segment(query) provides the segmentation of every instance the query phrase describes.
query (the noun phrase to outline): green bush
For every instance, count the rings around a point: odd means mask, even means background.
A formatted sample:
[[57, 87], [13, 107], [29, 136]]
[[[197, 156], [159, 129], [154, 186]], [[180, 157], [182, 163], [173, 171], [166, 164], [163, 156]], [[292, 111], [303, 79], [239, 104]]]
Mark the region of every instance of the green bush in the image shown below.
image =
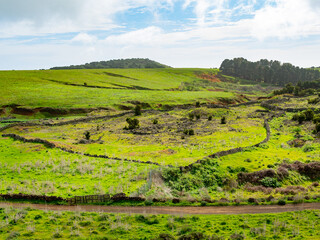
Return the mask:
[[312, 121], [314, 117], [314, 111], [312, 109], [308, 109], [303, 112], [305, 114], [307, 122], [308, 121]]
[[277, 204], [280, 205], [286, 205], [286, 201], [282, 199], [280, 199], [280, 201], [279, 199]]
[[89, 131], [87, 131], [84, 133], [85, 137], [86, 140], [90, 140], [90, 138], [91, 136]]
[[303, 152], [310, 152], [316, 149], [315, 148], [312, 144], [306, 144], [303, 148]]
[[191, 137], [191, 135], [195, 135], [194, 130], [192, 129], [186, 129], [182, 132], [186, 135], [190, 135]]
[[302, 122], [306, 121], [306, 117], [305, 113], [300, 113], [298, 117], [298, 120], [299, 124], [304, 123]]
[[224, 115], [221, 119], [221, 124], [226, 124], [226, 117]]
[[188, 116], [190, 120], [193, 120], [195, 116], [194, 113], [189, 113]]
[[141, 114], [141, 106], [140, 105], [136, 105], [136, 107], [134, 109], [135, 116], [140, 116]]
[[293, 115], [292, 120], [294, 121], [298, 121], [299, 117], [299, 114], [297, 113]]
[[154, 124], [158, 124], [159, 123], [158, 119], [153, 119], [152, 123]]
[[138, 119], [132, 118], [127, 118], [126, 121], [128, 124], [129, 125], [125, 128], [130, 129], [135, 129], [140, 127], [140, 124]]
[[318, 113], [317, 115], [315, 115], [313, 119], [313, 123], [316, 123], [314, 124], [319, 123], [320, 123], [320, 117]]
[[281, 184], [276, 180], [278, 179], [268, 177], [264, 177], [266, 178], [263, 178], [260, 182], [263, 186], [268, 187], [276, 188], [281, 186]]

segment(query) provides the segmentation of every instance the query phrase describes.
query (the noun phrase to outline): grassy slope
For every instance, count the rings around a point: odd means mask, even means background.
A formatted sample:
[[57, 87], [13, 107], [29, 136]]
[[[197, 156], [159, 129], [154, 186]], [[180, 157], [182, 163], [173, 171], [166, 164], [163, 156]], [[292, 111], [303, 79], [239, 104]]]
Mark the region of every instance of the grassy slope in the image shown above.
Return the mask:
[[160, 234], [165, 233], [174, 237], [165, 239], [203, 239], [205, 238], [189, 238], [185, 236], [191, 233], [196, 232], [203, 233], [209, 239], [319, 239], [320, 231], [320, 223], [319, 219], [320, 213], [318, 210], [289, 213], [245, 215], [237, 215], [229, 216], [225, 215], [203, 216], [178, 216], [162, 215], [152, 216], [96, 213], [62, 212], [41, 211], [29, 209], [21, 210], [6, 208], [0, 210], [0, 216], [2, 220], [0, 227], [0, 239], [32, 239], [35, 237], [38, 239], [51, 239], [55, 238], [68, 239], [162, 239], [165, 238], [157, 238]]
[[[147, 134], [153, 127], [156, 131], [142, 136], [134, 134], [130, 131], [123, 130], [126, 124], [125, 120], [127, 116], [105, 121], [97, 121], [81, 124], [47, 128], [43, 127], [19, 128], [9, 129], [3, 132], [14, 133], [22, 135], [28, 138], [39, 138], [46, 139], [58, 145], [73, 149], [81, 152], [93, 154], [106, 154], [104, 155], [147, 161], [157, 162], [163, 165], [169, 164], [178, 166], [187, 165], [216, 152], [241, 146], [243, 147], [252, 145], [262, 141], [265, 137], [265, 131], [261, 119], [245, 119], [245, 115], [241, 109], [230, 113], [228, 111], [220, 109], [216, 110], [204, 108], [198, 108], [197, 110], [203, 112], [202, 118], [198, 120], [186, 120], [187, 126], [179, 129], [185, 122], [180, 119], [187, 119], [189, 110], [172, 111], [167, 113], [149, 114], [144, 114], [139, 118], [141, 127], [139, 131]], [[98, 139], [100, 136], [103, 142], [99, 143], [85, 144], [77, 144], [86, 131], [90, 131], [93, 139]], [[181, 132], [185, 129], [193, 129], [195, 132], [195, 136], [186, 136]], [[221, 116], [228, 116], [228, 125], [221, 125], [220, 120]], [[159, 119], [159, 123], [155, 126], [152, 122], [152, 119]], [[251, 108], [246, 108], [247, 112], [255, 111], [256, 107]], [[212, 121], [208, 121], [207, 115], [214, 116]], [[235, 119], [242, 115], [242, 119]]]
[[[0, 71], [0, 86], [2, 93], [0, 97], [0, 101], [2, 105], [13, 104], [18, 104], [23, 106], [38, 107], [92, 107], [111, 106], [135, 100], [152, 104], [177, 104], [190, 103], [200, 99], [205, 100], [213, 100], [219, 97], [232, 98], [234, 94], [226, 92], [218, 92], [200, 91], [194, 92], [166, 91], [169, 89], [178, 88], [182, 82], [191, 82], [197, 80], [195, 72], [216, 73], [218, 70], [199, 69], [108, 69], [106, 70], [63, 70], [55, 71], [51, 70], [33, 71]], [[89, 88], [83, 87], [84, 83], [90, 86], [100, 86], [108, 88], [119, 88], [117, 89], [101, 89]], [[157, 89], [154, 91], [126, 89], [135, 86], [151, 89]], [[122, 77], [116, 77], [105, 74], [106, 72], [116, 74], [124, 76]], [[68, 83], [77, 84], [81, 86], [64, 85], [63, 83]], [[121, 85], [116, 87], [114, 84]], [[48, 80], [60, 81], [54, 82]]]
[[146, 181], [149, 171], [156, 167], [149, 165], [90, 158], [65, 153], [58, 150], [46, 149], [41, 145], [35, 144], [21, 143], [6, 139], [0, 137], [0, 172], [1, 176], [0, 185], [0, 193], [21, 193], [41, 195], [44, 194], [66, 197], [83, 195], [111, 193], [120, 192], [132, 193], [137, 191]]

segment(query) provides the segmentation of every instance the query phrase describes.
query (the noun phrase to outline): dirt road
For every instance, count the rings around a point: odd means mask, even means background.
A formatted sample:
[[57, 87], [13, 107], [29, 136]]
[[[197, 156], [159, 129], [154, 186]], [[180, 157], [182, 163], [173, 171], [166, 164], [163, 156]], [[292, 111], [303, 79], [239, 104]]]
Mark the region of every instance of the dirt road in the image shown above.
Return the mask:
[[273, 213], [277, 213], [293, 211], [298, 211], [316, 209], [320, 210], [320, 203], [310, 203], [292, 204], [288, 204], [284, 206], [274, 205], [258, 206], [260, 205], [240, 206], [224, 206], [202, 207], [160, 207], [152, 206], [148, 207], [146, 206], [136, 207], [114, 206], [97, 206], [93, 205], [75, 206], [48, 205], [42, 204], [33, 204], [13, 203], [7, 202], [9, 203], [2, 202], [0, 204], [0, 208], [6, 207], [23, 208], [29, 207], [40, 210], [61, 211], [89, 212], [123, 213], [136, 214], [160, 214], [183, 215], [206, 215], [221, 214], [225, 215], [236, 214], [252, 214]]

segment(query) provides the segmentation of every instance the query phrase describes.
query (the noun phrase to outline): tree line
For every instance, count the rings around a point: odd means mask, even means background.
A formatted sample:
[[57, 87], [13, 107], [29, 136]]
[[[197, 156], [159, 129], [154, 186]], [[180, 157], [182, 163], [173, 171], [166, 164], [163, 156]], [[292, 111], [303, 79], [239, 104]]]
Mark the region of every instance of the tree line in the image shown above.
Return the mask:
[[226, 59], [221, 63], [220, 69], [223, 74], [250, 80], [261, 83], [267, 83], [280, 86], [283, 86], [289, 83], [291, 83], [295, 85], [299, 82], [303, 82], [312, 81], [320, 79], [320, 71], [316, 69], [311, 69], [301, 68], [293, 65], [289, 63], [282, 63], [279, 61], [270, 61], [266, 59], [261, 59], [260, 61], [254, 62], [249, 61], [243, 58], [234, 58], [233, 60]]
[[75, 65], [59, 67], [55, 67], [51, 68], [51, 70], [72, 69], [97, 69], [116, 68], [120, 68], [124, 69], [133, 68], [169, 68], [169, 66], [164, 65], [155, 61], [145, 58], [134, 58], [130, 59], [121, 59], [105, 61], [94, 62], [88, 63], [81, 65]]

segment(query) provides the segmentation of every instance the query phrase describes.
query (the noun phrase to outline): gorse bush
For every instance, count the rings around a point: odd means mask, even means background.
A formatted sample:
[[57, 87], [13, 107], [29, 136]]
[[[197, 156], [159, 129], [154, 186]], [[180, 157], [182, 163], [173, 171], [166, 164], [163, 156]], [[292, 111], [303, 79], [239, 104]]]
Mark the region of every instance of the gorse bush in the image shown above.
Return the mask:
[[312, 121], [314, 117], [314, 111], [312, 109], [308, 109], [303, 112], [305, 114], [307, 122], [308, 121]]
[[189, 136], [194, 135], [195, 135], [195, 133], [193, 129], [186, 129], [182, 132], [186, 135], [191, 135]]
[[221, 119], [221, 124], [226, 124], [226, 117], [224, 115]]
[[135, 116], [140, 116], [141, 114], [141, 106], [140, 105], [136, 105], [136, 107], [134, 109]]
[[86, 140], [90, 140], [90, 138], [91, 136], [89, 131], [87, 131], [84, 133], [85, 137]]
[[193, 166], [189, 172], [183, 172], [178, 168], [164, 168], [162, 171], [162, 175], [167, 185], [173, 189], [180, 191], [185, 190], [187, 191], [199, 189], [205, 187], [212, 187], [223, 186], [223, 181], [228, 175], [228, 173], [222, 170], [219, 166], [215, 159], [208, 159], [205, 163], [201, 164], [193, 164]]
[[276, 188], [281, 186], [281, 184], [276, 180], [278, 179], [267, 177], [263, 178], [260, 182], [264, 187], [269, 187]]
[[126, 126], [126, 129], [136, 129], [140, 127], [140, 124], [138, 119], [132, 118], [127, 118], [126, 121], [128, 124], [128, 126]]
[[306, 121], [306, 115], [304, 113], [300, 113], [298, 116], [298, 120], [299, 124], [304, 123], [302, 122]]
[[190, 120], [193, 120], [195, 116], [195, 114], [193, 113], [189, 113], [188, 116]]

